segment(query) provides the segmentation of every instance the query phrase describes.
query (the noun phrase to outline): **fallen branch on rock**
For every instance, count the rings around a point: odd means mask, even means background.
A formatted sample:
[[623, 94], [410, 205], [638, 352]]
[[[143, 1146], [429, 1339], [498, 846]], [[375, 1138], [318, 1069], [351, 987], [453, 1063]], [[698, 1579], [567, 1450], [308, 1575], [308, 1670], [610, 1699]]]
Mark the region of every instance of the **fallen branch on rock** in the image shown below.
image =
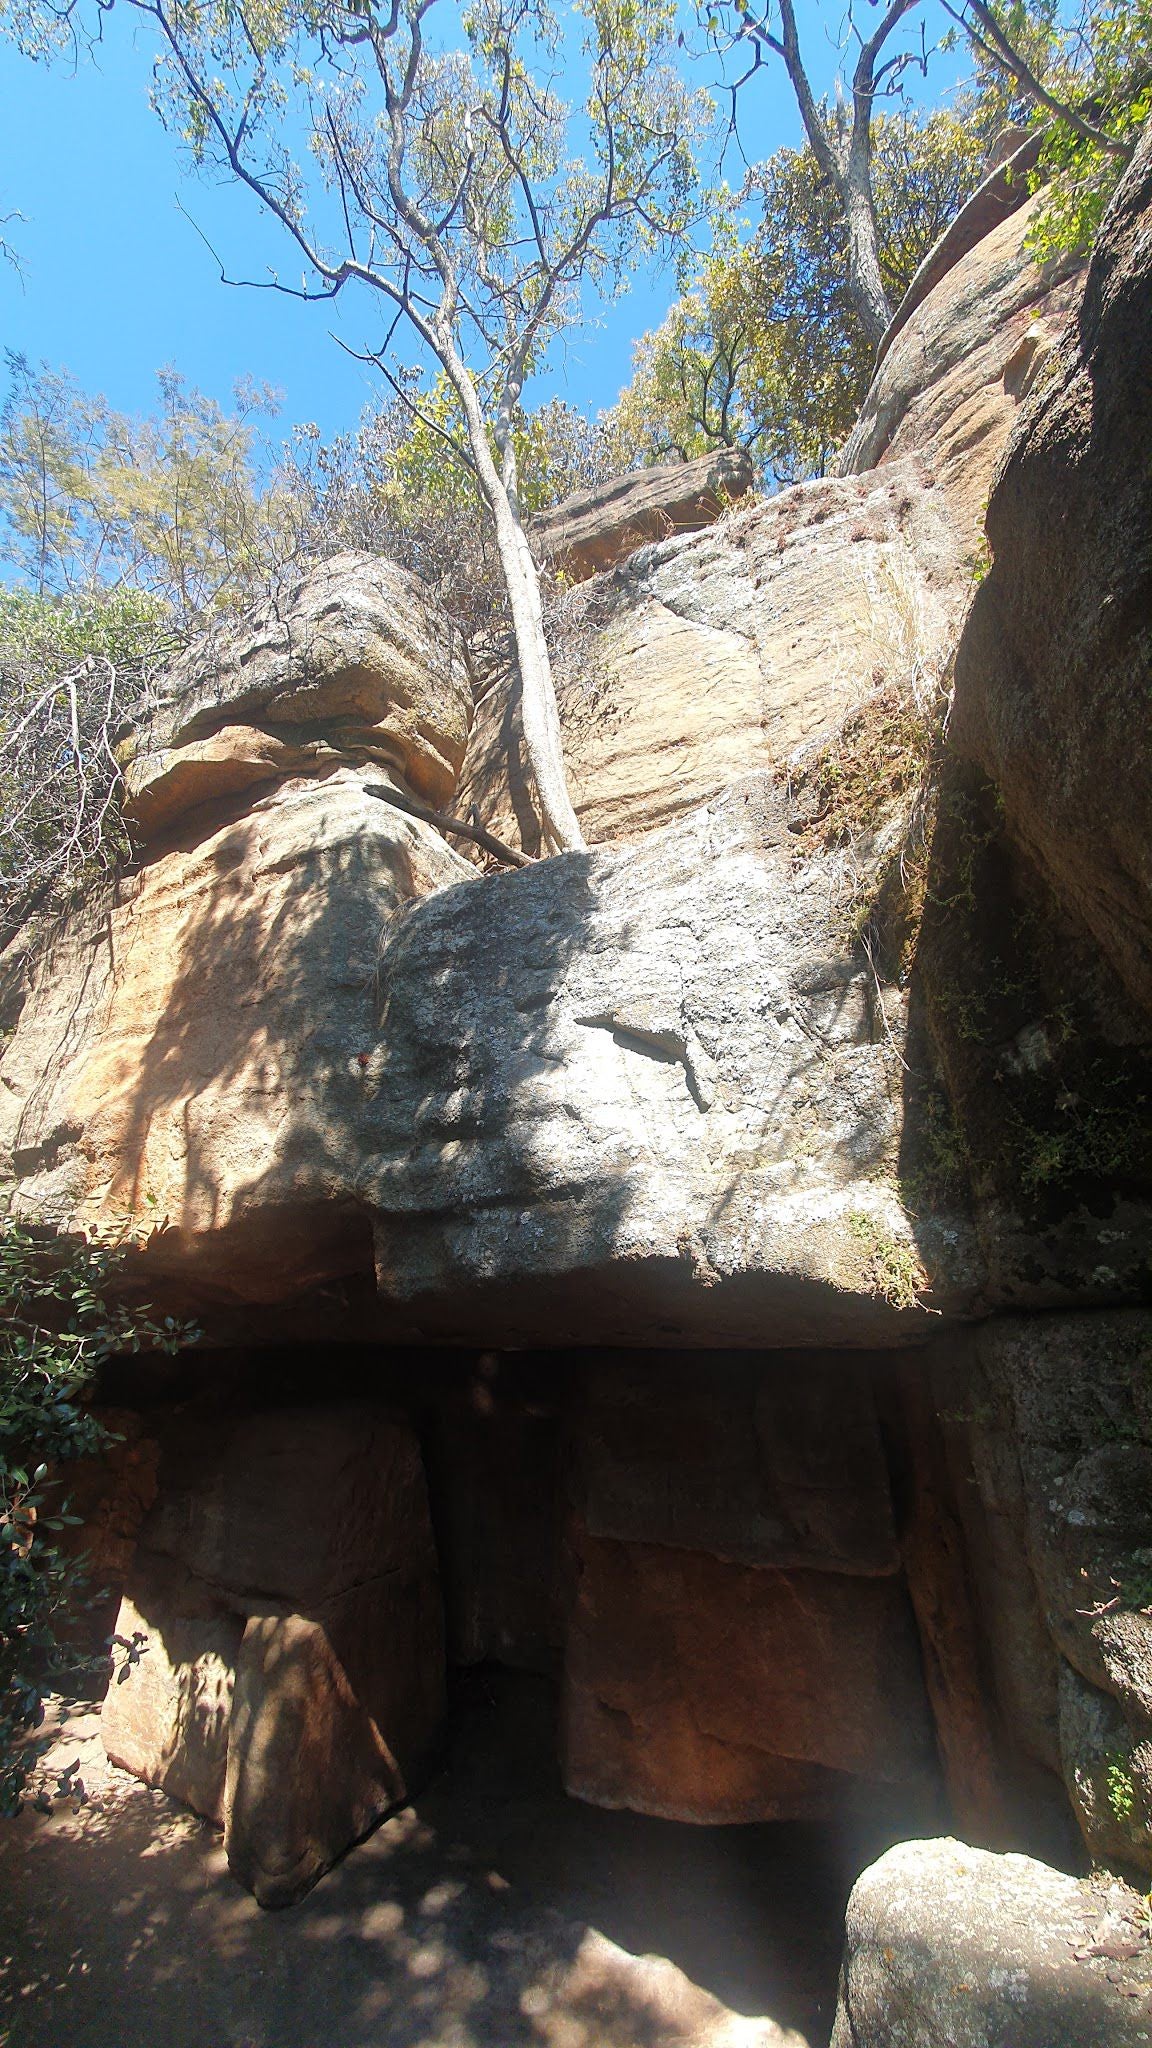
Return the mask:
[[429, 808], [395, 789], [379, 785], [365, 785], [366, 794], [390, 803], [404, 812], [441, 830], [469, 840], [506, 865], [519, 868], [535, 864], [532, 858], [521, 851], [511, 848], [481, 827]]

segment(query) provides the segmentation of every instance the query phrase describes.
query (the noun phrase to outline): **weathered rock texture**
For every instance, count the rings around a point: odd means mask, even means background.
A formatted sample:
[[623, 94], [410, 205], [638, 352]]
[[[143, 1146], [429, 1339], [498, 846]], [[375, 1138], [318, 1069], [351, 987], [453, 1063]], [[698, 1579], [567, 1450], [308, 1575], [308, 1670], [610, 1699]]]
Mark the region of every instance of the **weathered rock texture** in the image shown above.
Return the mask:
[[1145, 1282], [1125, 1256], [1127, 1288], [1106, 1247], [1121, 1242], [1147, 1195], [1152, 1145], [1152, 997], [1145, 716], [1152, 649], [1151, 516], [1142, 456], [1149, 402], [1142, 366], [1152, 314], [1152, 139], [1146, 141], [1106, 215], [1080, 307], [1023, 409], [993, 492], [988, 524], [994, 563], [975, 595], [956, 653], [953, 710], [944, 754], [913, 992], [913, 1037], [923, 1022], [950, 1105], [951, 1141], [976, 1194], [983, 1247], [996, 1274], [998, 1218], [1013, 1213], [1038, 1219], [1038, 1240], [1054, 1248], [1089, 1210], [1108, 1220], [1095, 1272], [1100, 1289], [1116, 1285], [1115, 1301], [1144, 1298]]
[[198, 643], [182, 660], [126, 771], [138, 829], [155, 842], [139, 870], [77, 922], [40, 970], [5, 1068], [0, 1144], [18, 1183], [17, 1209], [48, 1222], [170, 1221], [184, 1261], [211, 1243], [214, 1284], [237, 1262], [248, 1298], [281, 1296], [292, 1267], [317, 1273], [348, 1265], [349, 1197], [339, 1146], [364, 1097], [373, 976], [388, 921], [402, 902], [470, 871], [432, 829], [366, 792], [391, 782], [439, 798], [450, 790], [468, 732], [469, 684], [454, 631], [413, 580], [389, 564], [343, 556], [302, 581], [267, 618]]
[[980, 550], [985, 507], [997, 462], [1015, 428], [1021, 401], [1046, 373], [1045, 364], [1081, 291], [1082, 267], [1072, 258], [1041, 271], [1025, 246], [1029, 227], [1044, 198], [1040, 196], [1010, 213], [945, 272], [924, 296], [915, 295], [900, 314], [853, 432], [840, 458], [841, 475], [856, 474], [887, 466], [915, 451], [935, 476], [938, 495], [971, 557]]
[[1134, 1895], [1111, 1898], [1026, 1856], [994, 1856], [955, 1841], [906, 1842], [891, 1850], [859, 1878], [849, 1902], [839, 2002], [831, 2048], [1001, 2048], [1142, 2048], [1152, 2036], [1152, 1953], [1138, 1923]]
[[[892, 1185], [900, 1128], [900, 1064], [872, 1006], [874, 982], [839, 946], [821, 865], [795, 867], [783, 809], [770, 784], [751, 783], [632, 850], [581, 854], [440, 893], [401, 921], [383, 964], [379, 1062], [359, 1125], [364, 1196], [374, 1214], [378, 1283], [425, 1330], [466, 1340], [479, 1325], [511, 1342], [547, 1327], [550, 1342], [747, 1343], [911, 1338], [928, 1325], [909, 1293], [901, 1307], [884, 1255], [920, 1274], [918, 1244]], [[924, 1254], [937, 1304], [968, 1304], [976, 1282], [961, 1221]]]
[[948, 1345], [933, 1368], [983, 1624], [1008, 1742], [1018, 1753], [1062, 1777], [1091, 1853], [1152, 1871], [1152, 1314], [1136, 1312], [1005, 1319]]
[[[940, 668], [970, 587], [972, 543], [958, 538], [915, 456], [880, 477], [815, 482], [731, 514], [709, 532], [648, 547], [609, 575], [570, 595], [557, 628], [555, 670], [567, 766], [576, 808], [590, 841], [634, 837], [683, 813], [751, 771], [783, 769], [793, 751], [825, 732], [881, 683]], [[476, 805], [483, 822], [506, 839], [536, 848], [515, 691], [501, 680], [480, 699], [461, 784], [460, 806]]]
[[647, 542], [696, 531], [714, 522], [726, 506], [745, 495], [754, 480], [751, 460], [743, 449], [720, 450], [689, 462], [667, 464], [619, 476], [586, 492], [574, 494], [531, 522], [530, 537], [535, 554], [570, 581], [579, 581], [609, 568]]
[[189, 809], [297, 775], [328, 772], [343, 760], [382, 762], [412, 791], [435, 805], [452, 795], [470, 724], [471, 688], [460, 636], [416, 579], [386, 560], [348, 554], [332, 558], [284, 590], [266, 611], [239, 625], [223, 624], [195, 644], [170, 671], [149, 728], [126, 748], [127, 813], [142, 838], [153, 839]]
[[884, 362], [896, 339], [924, 301], [954, 266], [1028, 200], [1029, 175], [1039, 159], [1044, 137], [1041, 129], [1005, 128], [997, 138], [991, 153], [992, 160], [984, 179], [925, 256], [894, 313], [878, 349], [878, 364]]
[[570, 1538], [573, 1598], [566, 1646], [562, 1758], [567, 1789], [596, 1803], [698, 1822], [828, 1817], [881, 1784], [931, 1788], [934, 1753], [915, 1630], [904, 1584], [887, 1469], [873, 1397], [870, 1358], [778, 1353], [754, 1359], [698, 1353], [690, 1357], [603, 1358], [589, 1374], [572, 1428], [577, 1517]]
[[264, 1905], [281, 1905], [301, 1896], [346, 1848], [417, 1787], [439, 1740], [444, 1702], [443, 1635], [438, 1580], [420, 1452], [411, 1430], [369, 1406], [280, 1411], [199, 1428], [185, 1419], [164, 1462], [159, 1497], [145, 1524], [116, 1629], [123, 1643], [102, 1720], [109, 1757], [223, 1823], [230, 1867]]
[[[132, 773], [137, 795], [168, 789], [167, 832], [106, 914], [74, 927], [42, 970], [6, 1060], [0, 1126], [21, 1212], [65, 1224], [144, 1214], [167, 1220], [145, 1267], [239, 1303], [271, 1302], [371, 1270], [373, 1242], [383, 1330], [495, 1340], [857, 1344], [915, 1337], [924, 1312], [1132, 1299], [1144, 1264], [1148, 1223], [1143, 1168], [1116, 1182], [1103, 1145], [1057, 1214], [1035, 1214], [1051, 1131], [1031, 1130], [1010, 1173], [962, 1171], [924, 1191], [922, 1126], [952, 1114], [930, 1075], [935, 1065], [977, 1164], [980, 1114], [1002, 1148], [1016, 1126], [999, 1114], [1005, 1095], [1051, 1091], [1028, 999], [1001, 1043], [997, 1013], [980, 1056], [970, 1008], [1003, 978], [982, 932], [944, 938], [930, 1009], [935, 1051], [921, 1059], [919, 988], [885, 987], [850, 935], [861, 914], [859, 875], [878, 849], [813, 845], [782, 796], [785, 768], [887, 690], [908, 704], [944, 665], [969, 583], [970, 539], [937, 472], [936, 430], [959, 410], [957, 375], [984, 391], [995, 351], [1013, 342], [1024, 271], [1021, 212], [949, 270], [885, 359], [884, 378], [941, 293], [967, 292], [955, 353], [936, 345], [936, 380], [917, 370], [926, 453], [898, 453], [867, 475], [821, 482], [644, 553], [589, 589], [601, 653], [615, 634], [649, 650], [652, 688], [582, 692], [568, 751], [609, 836], [676, 818], [644, 842], [482, 880], [432, 829], [366, 792], [367, 777], [439, 790], [464, 741], [465, 680], [449, 629], [396, 571], [330, 563], [226, 656], [220, 684], [190, 655]], [[930, 906], [988, 902], [1020, 922], [1012, 892], [973, 874], [993, 835], [976, 827], [928, 876]], [[235, 746], [250, 767], [255, 754], [292, 771], [256, 796], [186, 777], [190, 748]], [[1108, 1087], [1128, 1086], [1139, 1060], [1114, 1029]], [[987, 465], [1011, 404], [1002, 393], [969, 467]], [[474, 755], [456, 806], [482, 800]], [[320, 745], [310, 766], [264, 745]], [[373, 732], [391, 769], [365, 764]], [[903, 862], [898, 819], [885, 858]], [[1067, 965], [1044, 939], [1040, 963]]]
[[[1033, 205], [1013, 212], [945, 269], [911, 312], [882, 363], [842, 462], [843, 478], [805, 484], [728, 518], [709, 534], [657, 544], [570, 599], [556, 626], [558, 694], [573, 800], [590, 841], [632, 836], [684, 811], [755, 768], [783, 771], [794, 750], [825, 732], [881, 683], [938, 675], [946, 664], [983, 550], [983, 513], [995, 468], [1028, 388], [1079, 290], [1078, 267], [1041, 275], [1024, 245]], [[462, 779], [461, 805], [476, 805], [484, 823], [514, 844], [537, 845], [514, 689], [502, 679], [480, 700]]]
[[904, 1589], [895, 1581], [732, 1565], [700, 1552], [584, 1537], [576, 1543], [577, 1598], [567, 1646], [563, 1758], [566, 1788], [598, 1805], [624, 1806], [673, 1819], [710, 1823], [840, 1815], [852, 1795], [852, 1781], [931, 1784], [934, 1750], [914, 1628]]
[[954, 726], [957, 750], [978, 763], [999, 789], [1011, 833], [1039, 865], [1058, 898], [1083, 924], [1146, 1015], [1152, 1008], [1152, 811], [1147, 708], [1152, 665], [1152, 508], [1146, 453], [1152, 428], [1152, 394], [1146, 369], [1152, 311], [1152, 131], [1110, 206], [1077, 313], [1026, 410], [988, 506], [988, 537], [993, 563], [973, 606], [957, 658]]
[[729, 2010], [666, 1959], [655, 1956], [633, 1956], [592, 1929], [582, 1935], [569, 1964], [542, 1959], [532, 1986], [521, 1998], [520, 2010], [542, 2048], [614, 2048], [632, 2040], [665, 2048], [807, 2048], [805, 2036], [766, 2017], [744, 2017]]

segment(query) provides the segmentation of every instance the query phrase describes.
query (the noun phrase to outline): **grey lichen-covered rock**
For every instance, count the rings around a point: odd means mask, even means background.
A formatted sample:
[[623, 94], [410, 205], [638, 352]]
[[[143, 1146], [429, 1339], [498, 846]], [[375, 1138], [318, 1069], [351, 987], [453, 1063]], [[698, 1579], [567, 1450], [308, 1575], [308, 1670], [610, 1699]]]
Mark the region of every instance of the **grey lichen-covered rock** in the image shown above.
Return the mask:
[[191, 808], [303, 773], [328, 773], [343, 760], [372, 758], [390, 767], [410, 789], [435, 805], [451, 797], [464, 752], [471, 718], [471, 685], [460, 634], [417, 579], [385, 559], [344, 553], [316, 566], [283, 589], [264, 611], [239, 623], [223, 622], [196, 640], [164, 677], [151, 721], [125, 746], [126, 811], [140, 838], [153, 839]]
[[953, 1466], [1006, 1732], [1020, 1752], [1061, 1775], [1091, 1853], [1152, 1870], [1152, 1315], [1134, 1312], [1006, 1318], [954, 1342], [933, 1370], [953, 1449]]
[[348, 1846], [419, 1787], [440, 1739], [444, 1709], [444, 1639], [440, 1592], [423, 1466], [415, 1433], [406, 1423], [369, 1403], [346, 1403], [208, 1421], [182, 1416], [165, 1450], [158, 1497], [143, 1525], [117, 1629], [124, 1642], [102, 1715], [105, 1744], [112, 1760], [224, 1824], [224, 1845], [234, 1874], [265, 1906], [284, 1905], [303, 1895]]
[[823, 862], [796, 863], [781, 800], [768, 782], [751, 781], [634, 849], [565, 856], [519, 873], [441, 892], [397, 923], [382, 964], [379, 1045], [358, 1136], [362, 1193], [374, 1219], [379, 1286], [425, 1330], [464, 1335], [482, 1325], [511, 1339], [547, 1329], [549, 1341], [759, 1343], [901, 1341], [931, 1326], [921, 1302], [966, 1306], [978, 1281], [962, 1218], [912, 1223], [894, 1184], [902, 1122], [898, 1022], [876, 1016], [872, 974], [842, 943]]
[[1100, 1892], [1024, 1855], [994, 1855], [952, 1840], [901, 1843], [860, 1877], [849, 1900], [839, 1998], [831, 2048], [1044, 2048], [1145, 2048], [1152, 2039], [1152, 1950], [1138, 1916], [1138, 1900], [1122, 1888]]

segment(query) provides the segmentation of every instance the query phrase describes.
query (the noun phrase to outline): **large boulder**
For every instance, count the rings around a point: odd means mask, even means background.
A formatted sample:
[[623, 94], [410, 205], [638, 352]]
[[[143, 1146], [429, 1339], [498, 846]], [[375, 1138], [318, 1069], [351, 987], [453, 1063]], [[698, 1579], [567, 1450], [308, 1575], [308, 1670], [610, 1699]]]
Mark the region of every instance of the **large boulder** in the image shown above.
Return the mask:
[[727, 1344], [911, 1341], [932, 1326], [925, 1307], [967, 1307], [979, 1282], [963, 1220], [911, 1220], [895, 1186], [901, 1129], [898, 1009], [882, 1020], [869, 967], [845, 948], [824, 862], [797, 860], [779, 793], [755, 780], [632, 849], [574, 854], [437, 894], [400, 921], [383, 962], [378, 1064], [358, 1128], [361, 1189], [374, 1218], [379, 1286], [426, 1335], [505, 1342]]
[[217, 1823], [223, 1823], [229, 1731], [237, 1662], [245, 1623], [212, 1593], [168, 1560], [142, 1562], [131, 1571], [131, 1591], [120, 1599], [113, 1641], [112, 1675], [101, 1716], [101, 1733], [109, 1760]]
[[1078, 312], [1026, 408], [992, 494], [987, 523], [992, 564], [975, 600], [957, 657], [953, 734], [957, 753], [974, 761], [995, 783], [1012, 838], [1038, 864], [1065, 913], [1083, 927], [1146, 1015], [1152, 1003], [1152, 810], [1147, 710], [1152, 669], [1152, 512], [1146, 453], [1152, 428], [1152, 392], [1146, 370], [1152, 314], [1152, 125], [1102, 222]]
[[570, 1485], [577, 1508], [568, 1544], [575, 1588], [565, 1658], [562, 1757], [567, 1789], [593, 1802], [700, 1823], [835, 1816], [881, 1783], [924, 1793], [933, 1777], [934, 1754], [916, 1634], [904, 1585], [887, 1467], [873, 1392], [873, 1359], [778, 1353], [768, 1358], [698, 1354], [601, 1359], [587, 1372], [573, 1424]]
[[581, 1530], [575, 1538], [576, 1601], [566, 1651], [562, 1759], [567, 1790], [593, 1803], [699, 1823], [834, 1817], [868, 1785], [893, 1784], [930, 1789], [936, 1757], [912, 1614], [900, 1581], [737, 1566], [697, 1551], [594, 1539]]
[[983, 180], [922, 259], [890, 321], [877, 350], [877, 368], [882, 364], [901, 331], [948, 272], [1026, 202], [1029, 196], [1030, 175], [1038, 163], [1046, 134], [1041, 128], [1024, 129], [1010, 126], [1002, 130], [994, 141]]
[[331, 1408], [283, 1409], [229, 1422], [181, 1419], [165, 1456], [158, 1499], [144, 1524], [117, 1625], [118, 1652], [101, 1723], [111, 1759], [222, 1823], [230, 1868], [264, 1905], [284, 1905], [301, 1896], [348, 1846], [418, 1787], [440, 1740], [444, 1703], [444, 1645], [438, 1574], [420, 1451], [412, 1428], [371, 1405], [349, 1404]]
[[536, 555], [567, 580], [575, 583], [613, 566], [643, 544], [675, 534], [693, 532], [713, 523], [727, 506], [746, 494], [753, 481], [752, 463], [744, 449], [723, 449], [687, 462], [669, 463], [615, 477], [585, 492], [573, 494], [533, 520], [528, 533]]
[[416, 579], [386, 559], [343, 553], [291, 581], [265, 609], [238, 623], [223, 621], [191, 645], [166, 674], [151, 718], [123, 747], [127, 814], [139, 838], [153, 840], [190, 809], [277, 783], [288, 776], [327, 771], [344, 759], [381, 761], [414, 793], [435, 805], [451, 797], [463, 757], [471, 716], [471, 686], [460, 634]]
[[264, 1300], [363, 1263], [364, 1225], [357, 1220], [342, 1134], [355, 1127], [371, 1084], [376, 966], [389, 919], [410, 897], [474, 873], [433, 829], [367, 793], [364, 773], [343, 766], [322, 779], [293, 779], [258, 797], [246, 814], [179, 840], [125, 881], [107, 908], [81, 916], [37, 967], [17, 1036], [5, 1055], [0, 1134], [19, 1215], [60, 1226], [170, 1225], [154, 1248], [162, 1261], [211, 1272], [212, 1287]]
[[905, 1842], [892, 1849], [858, 1879], [849, 1901], [839, 1999], [831, 2048], [1049, 2048], [1141, 2048], [1152, 2036], [1152, 1957], [1135, 1896], [1118, 1888], [1111, 1896], [1023, 1855], [995, 1855], [952, 1840]]

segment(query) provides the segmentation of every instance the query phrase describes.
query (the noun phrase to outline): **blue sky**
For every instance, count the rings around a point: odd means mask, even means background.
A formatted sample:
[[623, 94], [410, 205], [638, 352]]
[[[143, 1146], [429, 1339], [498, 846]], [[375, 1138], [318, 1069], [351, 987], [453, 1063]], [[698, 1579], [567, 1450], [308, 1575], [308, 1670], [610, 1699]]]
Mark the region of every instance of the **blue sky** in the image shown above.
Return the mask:
[[[343, 304], [300, 304], [273, 292], [228, 288], [202, 236], [218, 251], [231, 276], [292, 275], [285, 238], [245, 191], [207, 184], [188, 170], [148, 104], [150, 47], [125, 10], [114, 11], [104, 44], [81, 67], [34, 65], [0, 40], [0, 214], [16, 208], [26, 217], [5, 229], [20, 254], [24, 278], [0, 264], [0, 342], [70, 371], [87, 391], [101, 391], [118, 409], [140, 413], [153, 408], [155, 370], [172, 363], [199, 387], [228, 404], [236, 378], [251, 376], [282, 391], [281, 425], [314, 420], [326, 439], [352, 425], [379, 387], [370, 370], [350, 359], [329, 336], [334, 329], [356, 348], [376, 338], [370, 305], [349, 295]], [[632, 342], [661, 319], [675, 290], [670, 276], [642, 277], [627, 298], [607, 308], [604, 323], [572, 338], [548, 383], [588, 411], [609, 405], [630, 375]], [[760, 156], [799, 139], [797, 118], [779, 67], [764, 71], [741, 119]], [[829, 43], [813, 21], [812, 62], [832, 69]]]

